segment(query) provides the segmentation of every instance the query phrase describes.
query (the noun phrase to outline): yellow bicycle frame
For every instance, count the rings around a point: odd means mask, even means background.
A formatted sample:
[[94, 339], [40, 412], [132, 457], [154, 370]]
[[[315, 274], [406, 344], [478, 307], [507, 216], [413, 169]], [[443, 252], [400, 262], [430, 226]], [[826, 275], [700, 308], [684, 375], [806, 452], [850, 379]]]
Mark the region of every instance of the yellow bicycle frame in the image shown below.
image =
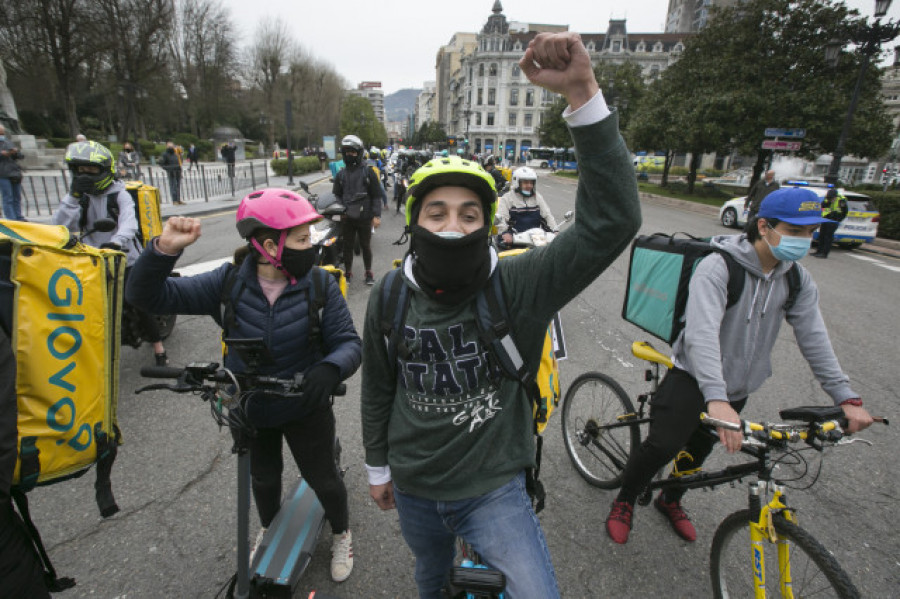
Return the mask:
[[777, 548], [779, 570], [780, 594], [783, 599], [794, 599], [790, 566], [790, 548], [788, 540], [778, 535], [774, 526], [774, 515], [779, 514], [784, 516], [787, 521], [796, 522], [793, 513], [782, 501], [783, 492], [781, 485], [774, 485], [774, 491], [772, 499], [761, 509], [759, 519], [750, 523], [751, 558], [753, 563], [755, 599], [766, 599], [766, 578], [764, 555], [764, 542], [775, 543]]

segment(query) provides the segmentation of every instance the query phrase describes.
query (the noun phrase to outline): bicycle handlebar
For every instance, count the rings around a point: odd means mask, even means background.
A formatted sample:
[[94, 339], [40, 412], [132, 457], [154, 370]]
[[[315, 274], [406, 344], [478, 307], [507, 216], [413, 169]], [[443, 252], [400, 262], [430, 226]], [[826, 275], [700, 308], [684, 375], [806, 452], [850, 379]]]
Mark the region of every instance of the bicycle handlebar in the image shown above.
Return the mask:
[[[230, 383], [235, 382], [235, 378], [246, 380], [248, 385], [281, 386], [284, 392], [298, 392], [302, 386], [303, 376], [299, 374], [290, 379], [279, 378], [267, 375], [259, 375], [242, 373], [233, 375], [229, 370], [219, 367], [219, 363], [209, 363], [192, 363], [183, 368], [164, 366], [152, 366], [142, 367], [140, 371], [141, 376], [148, 378], [167, 379], [177, 379], [177, 384], [154, 384], [143, 387], [135, 391], [136, 395], [144, 391], [163, 389], [181, 393], [202, 390], [204, 382], [221, 383]], [[346, 386], [343, 382], [335, 387], [332, 395], [341, 396], [346, 395]]]
[[[741, 432], [745, 438], [766, 442], [773, 441], [800, 442], [815, 439], [833, 442], [837, 442], [846, 434], [844, 430], [848, 424], [846, 419], [838, 418], [821, 421], [806, 422], [801, 424], [773, 423], [759, 423], [742, 419], [739, 424], [714, 418], [703, 412], [700, 417], [703, 424], [711, 428], [721, 428]], [[885, 418], [874, 418], [874, 421], [887, 425], [889, 421]]]

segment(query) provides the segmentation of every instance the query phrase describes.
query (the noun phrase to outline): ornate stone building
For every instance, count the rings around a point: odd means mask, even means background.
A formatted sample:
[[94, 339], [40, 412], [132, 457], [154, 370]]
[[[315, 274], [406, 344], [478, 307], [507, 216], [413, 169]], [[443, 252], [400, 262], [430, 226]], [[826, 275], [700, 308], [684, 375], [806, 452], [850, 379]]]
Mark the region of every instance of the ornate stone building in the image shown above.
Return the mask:
[[[503, 13], [501, 2], [497, 0], [493, 4], [492, 13], [472, 44], [460, 43], [462, 34], [456, 34], [450, 43], [438, 52], [436, 60], [438, 109], [435, 116], [451, 136], [468, 141], [468, 152], [518, 157], [530, 148], [540, 145], [538, 131], [543, 110], [553, 103], [555, 95], [531, 84], [520, 70], [518, 62], [531, 40], [541, 31], [567, 31], [569, 26], [509, 22]], [[650, 81], [676, 60], [682, 51], [685, 34], [671, 33], [628, 33], [625, 20], [611, 20], [606, 33], [584, 33], [582, 38], [594, 62], [607, 61], [617, 64], [632, 62], [639, 64], [645, 78]], [[459, 59], [457, 69], [453, 61]]]

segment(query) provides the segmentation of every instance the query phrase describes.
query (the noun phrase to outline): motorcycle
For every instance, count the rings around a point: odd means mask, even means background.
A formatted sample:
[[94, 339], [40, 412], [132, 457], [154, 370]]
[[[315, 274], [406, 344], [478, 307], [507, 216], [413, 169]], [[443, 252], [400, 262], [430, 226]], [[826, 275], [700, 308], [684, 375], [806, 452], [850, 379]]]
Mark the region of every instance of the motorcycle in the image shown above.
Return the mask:
[[503, 235], [499, 234], [495, 238], [496, 250], [503, 251], [517, 249], [527, 249], [535, 247], [540, 247], [551, 243], [563, 226], [574, 218], [574, 211], [567, 211], [564, 216], [563, 220], [553, 231], [546, 228], [536, 227], [521, 232], [517, 232], [510, 229], [508, 232], [512, 234], [512, 242], [508, 243], [503, 240]]
[[320, 196], [310, 191], [308, 185], [301, 181], [300, 186], [306, 194], [307, 198], [319, 214], [324, 218], [310, 228], [312, 245], [317, 248], [317, 255], [316, 266], [329, 265], [340, 268], [343, 262], [343, 255], [341, 233], [341, 220], [346, 211], [345, 207], [331, 192]]

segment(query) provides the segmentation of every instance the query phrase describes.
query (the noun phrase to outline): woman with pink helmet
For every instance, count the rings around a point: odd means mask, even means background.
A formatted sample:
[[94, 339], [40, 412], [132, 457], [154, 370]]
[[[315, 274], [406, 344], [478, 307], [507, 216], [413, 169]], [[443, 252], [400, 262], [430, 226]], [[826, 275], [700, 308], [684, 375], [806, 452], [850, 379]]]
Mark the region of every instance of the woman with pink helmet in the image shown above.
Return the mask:
[[[213, 271], [189, 277], [168, 277], [183, 249], [196, 241], [202, 232], [199, 219], [175, 216], [167, 220], [162, 234], [151, 243], [136, 262], [125, 293], [128, 300], [152, 313], [209, 314], [224, 329], [226, 337], [244, 339], [263, 338], [273, 360], [257, 370], [281, 378], [303, 373], [303, 395], [299, 401], [272, 396], [247, 406], [248, 418], [257, 431], [250, 448], [252, 488], [262, 527], [258, 540], [277, 514], [281, 502], [282, 438], [286, 441], [301, 473], [319, 498], [333, 531], [331, 575], [336, 582], [345, 581], [354, 566], [346, 488], [335, 464], [335, 419], [330, 400], [336, 386], [357, 371], [361, 361], [361, 342], [337, 283], [331, 275], [314, 266], [315, 250], [310, 239], [310, 225], [321, 218], [305, 198], [289, 190], [268, 188], [248, 194], [237, 209], [237, 231], [248, 242], [235, 252], [234, 261]], [[225, 368], [241, 373], [248, 367], [234, 351], [224, 356]], [[315, 293], [324, 293], [324, 308], [318, 313], [314, 308]]]

